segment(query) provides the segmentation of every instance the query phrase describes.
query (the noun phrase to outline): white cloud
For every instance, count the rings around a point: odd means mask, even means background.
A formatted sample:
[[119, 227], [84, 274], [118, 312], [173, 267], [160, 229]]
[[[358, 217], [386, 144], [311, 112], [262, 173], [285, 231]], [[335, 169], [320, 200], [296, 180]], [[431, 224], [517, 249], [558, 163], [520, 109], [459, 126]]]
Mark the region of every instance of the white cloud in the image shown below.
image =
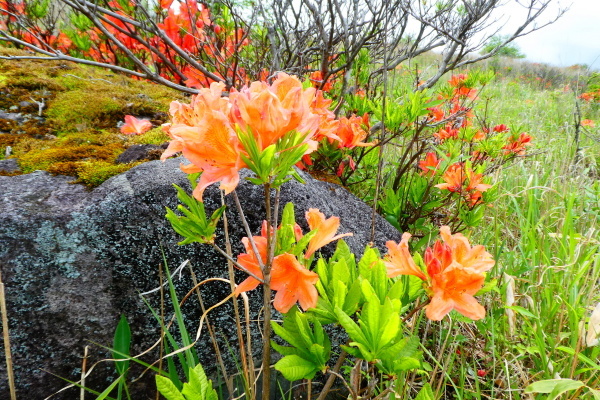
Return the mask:
[[[586, 64], [596, 69], [600, 69], [600, 22], [598, 18], [600, 14], [600, 0], [572, 0], [572, 3], [555, 0], [541, 18], [539, 24], [555, 17], [559, 9], [570, 5], [570, 9], [557, 21], [552, 24], [515, 41], [527, 58], [532, 61], [547, 63], [560, 66], [567, 66], [575, 64]], [[513, 0], [500, 10], [509, 17], [501, 32], [507, 34], [518, 26], [524, 17], [522, 7]]]

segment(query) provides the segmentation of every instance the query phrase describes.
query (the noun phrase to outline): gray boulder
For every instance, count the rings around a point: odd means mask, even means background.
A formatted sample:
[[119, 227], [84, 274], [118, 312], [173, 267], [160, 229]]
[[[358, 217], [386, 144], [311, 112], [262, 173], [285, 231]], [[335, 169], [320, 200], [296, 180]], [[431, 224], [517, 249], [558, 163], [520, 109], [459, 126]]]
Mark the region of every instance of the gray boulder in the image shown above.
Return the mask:
[[[177, 242], [181, 240], [164, 217], [166, 205], [174, 210], [178, 203], [172, 183], [190, 189], [186, 175], [178, 169], [181, 159], [171, 159], [164, 163], [157, 161], [148, 162], [110, 179], [93, 191], [71, 183], [69, 177], [53, 176], [41, 171], [14, 177], [0, 176], [0, 266], [7, 296], [11, 343], [18, 395], [28, 399], [43, 399], [67, 384], [52, 374], [72, 380], [79, 380], [84, 346], [91, 348], [87, 366], [110, 356], [110, 352], [92, 343], [111, 347], [114, 330], [121, 314], [126, 315], [132, 328], [133, 353], [138, 353], [150, 347], [159, 337], [160, 327], [138, 294], [159, 287], [159, 268], [165, 256], [171, 270], [189, 259], [199, 280], [214, 276], [227, 277], [227, 268], [223, 258], [207, 246], [197, 244], [178, 246]], [[291, 180], [282, 189], [282, 206], [291, 200], [296, 206], [297, 221], [304, 222], [304, 212], [310, 208], [319, 208], [326, 216], [337, 215], [341, 220], [340, 233], [353, 232], [354, 236], [346, 238], [351, 248], [360, 254], [369, 241], [371, 209], [344, 189], [303, 175], [306, 185]], [[262, 189], [244, 181], [237, 190], [253, 232], [258, 232], [264, 216]], [[89, 386], [101, 391], [117, 376], [111, 363], [100, 363], [85, 382]], [[211, 315], [211, 323], [222, 330], [218, 338], [226, 342], [234, 339], [229, 303]], [[230, 198], [228, 198], [228, 215], [234, 255], [242, 250], [240, 239], [245, 236]], [[229, 288], [223, 282], [203, 286], [202, 294], [207, 307], [227, 296]], [[400, 233], [378, 216], [375, 245], [382, 249], [386, 240], [399, 240]], [[154, 398], [153, 377], [148, 374], [131, 387], [136, 400]], [[214, 371], [214, 348], [204, 336], [198, 345], [205, 366]], [[187, 321], [194, 334], [199, 320], [198, 302], [190, 300], [183, 306]], [[222, 197], [214, 184], [205, 193], [205, 205], [210, 212], [220, 205]], [[176, 281], [180, 299], [192, 286], [188, 272], [184, 271], [182, 279]], [[53, 397], [57, 399], [78, 399], [78, 389], [68, 389]], [[147, 296], [151, 305], [160, 310], [159, 293]], [[3, 378], [0, 382], [0, 399], [8, 395], [7, 382]], [[157, 352], [151, 353], [144, 359], [151, 362], [157, 359]], [[0, 363], [0, 375], [6, 376], [4, 363]], [[221, 228], [216, 243], [223, 242]]]

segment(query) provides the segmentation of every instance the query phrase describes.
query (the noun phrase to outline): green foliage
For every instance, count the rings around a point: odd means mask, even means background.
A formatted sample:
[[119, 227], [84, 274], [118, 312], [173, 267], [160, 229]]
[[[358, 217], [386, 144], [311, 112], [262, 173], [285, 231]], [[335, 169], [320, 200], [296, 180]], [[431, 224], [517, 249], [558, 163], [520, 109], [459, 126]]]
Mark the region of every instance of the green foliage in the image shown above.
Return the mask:
[[283, 326], [271, 321], [272, 331], [292, 346], [282, 346], [271, 340], [272, 347], [284, 357], [275, 364], [274, 368], [280, 372], [286, 379], [293, 381], [304, 379], [312, 379], [318, 371], [324, 372], [331, 353], [331, 343], [320, 322], [309, 314], [302, 314], [295, 305], [284, 317]]
[[[516, 59], [524, 58], [527, 56], [522, 53], [518, 45], [514, 43], [509, 43], [501, 47], [497, 54], [499, 56], [511, 58]], [[489, 39], [489, 40], [483, 48], [481, 52], [482, 54], [486, 54], [491, 52], [504, 43], [508, 38], [507, 36], [495, 35]]]
[[118, 384], [118, 394], [117, 398], [121, 400], [123, 390], [125, 390], [128, 398], [130, 398], [126, 383], [126, 379], [129, 368], [130, 361], [129, 360], [131, 341], [131, 332], [130, 327], [125, 316], [122, 315], [115, 331], [113, 347], [113, 358], [116, 360], [123, 360], [121, 361], [115, 361], [115, 367], [119, 375]]
[[217, 392], [213, 389], [211, 380], [208, 380], [202, 367], [199, 363], [195, 368], [190, 368], [188, 374], [189, 378], [189, 382], [183, 383], [183, 389], [180, 391], [174, 383], [167, 377], [160, 375], [156, 375], [156, 383], [158, 391], [168, 400], [218, 400]]
[[204, 204], [192, 196], [188, 195], [181, 187], [174, 185], [177, 191], [178, 200], [183, 203], [178, 205], [177, 210], [183, 214], [182, 216], [178, 215], [170, 208], [166, 207], [167, 212], [166, 216], [175, 231], [179, 234], [185, 239], [177, 244], [181, 245], [189, 244], [194, 242], [205, 243], [213, 243], [215, 234], [216, 226], [225, 210], [225, 205], [214, 211], [210, 218], [207, 218], [204, 207]]
[[253, 183], [259, 185], [268, 183], [275, 188], [280, 186], [287, 181], [291, 179], [290, 175], [302, 182], [300, 177], [292, 168], [295, 164], [299, 162], [302, 156], [308, 150], [308, 145], [303, 143], [306, 137], [296, 132], [291, 132], [285, 135], [275, 144], [273, 144], [261, 151], [255, 137], [253, 136], [252, 132], [238, 132], [238, 136], [248, 156], [242, 154], [242, 158], [250, 170], [256, 174], [258, 178], [248, 178]]

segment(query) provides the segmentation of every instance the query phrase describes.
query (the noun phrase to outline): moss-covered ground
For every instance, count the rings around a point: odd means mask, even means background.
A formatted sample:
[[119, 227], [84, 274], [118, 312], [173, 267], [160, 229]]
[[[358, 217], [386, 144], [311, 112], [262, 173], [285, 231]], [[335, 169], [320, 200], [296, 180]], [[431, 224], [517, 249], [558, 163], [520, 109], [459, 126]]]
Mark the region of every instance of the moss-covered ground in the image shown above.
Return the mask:
[[[125, 171], [138, 163], [116, 164], [116, 158], [132, 144], [161, 144], [169, 140], [159, 126], [167, 121], [170, 101], [183, 98], [180, 93], [159, 85], [133, 79], [105, 70], [84, 65], [46, 60], [0, 60], [0, 159], [6, 158], [6, 149], [9, 145], [12, 151], [8, 157], [17, 159], [21, 172], [13, 173], [0, 171], [0, 175], [11, 175], [43, 170], [56, 174], [74, 176], [74, 181], [94, 187], [112, 176]], [[155, 128], [141, 136], [128, 136], [120, 133], [118, 126], [127, 114], [150, 120]], [[22, 55], [23, 51], [0, 47], [0, 55]]]

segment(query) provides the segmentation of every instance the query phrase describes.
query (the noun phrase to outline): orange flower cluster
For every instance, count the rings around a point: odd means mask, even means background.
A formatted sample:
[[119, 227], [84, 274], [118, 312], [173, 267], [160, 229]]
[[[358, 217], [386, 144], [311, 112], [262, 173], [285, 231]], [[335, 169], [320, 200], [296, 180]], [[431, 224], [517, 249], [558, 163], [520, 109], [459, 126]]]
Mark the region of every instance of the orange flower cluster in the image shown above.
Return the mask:
[[[195, 197], [200, 200], [206, 187], [214, 182], [221, 182], [220, 188], [229, 194], [239, 183], [239, 170], [246, 166], [242, 159], [242, 155], [247, 155], [238, 136], [238, 132], [251, 132], [260, 151], [276, 143], [286, 134], [294, 131], [304, 136], [304, 143], [308, 145], [307, 154], [317, 149], [317, 140], [324, 137], [339, 141], [347, 146], [364, 145], [352, 135], [358, 135], [357, 130], [351, 124], [352, 134], [344, 137], [343, 123], [335, 119], [335, 115], [328, 108], [331, 101], [324, 99], [321, 92], [313, 88], [303, 89], [302, 84], [297, 78], [281, 72], [272, 85], [262, 82], [255, 82], [239, 91], [232, 91], [228, 97], [222, 97], [222, 92], [225, 88], [224, 83], [212, 83], [210, 87], [201, 89], [199, 95], [193, 96], [190, 105], [173, 102], [170, 109], [173, 123], [164, 127], [168, 134], [173, 139], [162, 157], [163, 160], [180, 151], [192, 164], [181, 168], [188, 173], [203, 172], [194, 193]], [[340, 133], [345, 139], [339, 138]]]
[[[275, 256], [272, 262], [270, 286], [276, 293], [273, 304], [276, 310], [285, 313], [298, 301], [304, 310], [316, 307], [318, 295], [315, 285], [318, 280], [318, 275], [308, 269], [293, 255], [289, 253], [283, 253]], [[352, 234], [335, 235], [340, 223], [338, 217], [331, 217], [327, 219], [318, 209], [310, 209], [305, 215], [311, 230], [317, 230], [316, 234], [309, 242], [304, 258], [308, 260], [315, 251], [333, 241]], [[254, 252], [248, 238], [241, 239], [247, 252], [239, 255], [237, 259], [239, 264], [259, 278], [263, 279], [263, 272], [261, 267], [267, 259], [266, 221], [260, 236], [254, 236], [253, 239], [260, 256], [260, 260]], [[253, 277], [249, 277], [236, 287], [235, 294], [239, 294], [257, 288], [260, 282]], [[294, 230], [298, 241], [302, 237], [302, 233], [297, 224]]]
[[449, 81], [450, 86], [454, 87], [454, 97], [471, 99], [473, 100], [477, 98], [477, 89], [472, 88], [467, 85], [466, 82], [469, 77], [465, 74], [459, 74], [457, 75], [453, 75]]
[[587, 102], [594, 102], [592, 101], [600, 102], [600, 88], [599, 90], [583, 93], [579, 96], [581, 99]]
[[[247, 32], [242, 29], [226, 30], [211, 20], [210, 11], [205, 5], [195, 0], [161, 0], [156, 2], [153, 19], [162, 34], [151, 35], [128, 20], [134, 20], [137, 6], [135, 1], [111, 0], [106, 5], [112, 14], [107, 14], [102, 17], [102, 29], [73, 23], [71, 28], [59, 32], [49, 31], [43, 24], [31, 26], [24, 32], [13, 32], [19, 39], [43, 48], [52, 47], [66, 54], [74, 54], [100, 62], [124, 66], [134, 70], [140, 67], [128, 62], [120, 49], [112, 45], [106, 36], [111, 35], [137, 56], [143, 63], [157, 69], [157, 73], [164, 78], [180, 84], [184, 83], [189, 87], [208, 87], [212, 81], [201, 72], [189, 66], [171, 47], [171, 42], [196, 59], [207, 58], [213, 60], [212, 66], [217, 66], [218, 71], [212, 70], [213, 74], [221, 78], [229, 77], [233, 81], [245, 81], [246, 73], [242, 67], [233, 68], [231, 58], [237, 50], [249, 44]], [[26, 14], [27, 0], [0, 0], [0, 8], [16, 15]], [[0, 11], [0, 28], [6, 29], [17, 20], [5, 12]], [[131, 34], [139, 36], [140, 39], [133, 38]]]
[[483, 178], [483, 174], [476, 174], [470, 167], [466, 167], [461, 163], [456, 163], [449, 166], [442, 176], [444, 183], [434, 185], [439, 189], [462, 194], [469, 205], [474, 206], [478, 204], [482, 198], [482, 193], [489, 189], [492, 185], [482, 183]]
[[517, 137], [513, 137], [509, 139], [509, 143], [501, 148], [505, 150], [505, 154], [515, 154], [521, 156], [525, 155], [526, 151], [526, 146], [532, 145], [531, 144], [532, 137], [526, 133], [522, 133]]
[[441, 161], [437, 156], [435, 152], [427, 152], [425, 159], [419, 162], [418, 167], [422, 170], [420, 173], [421, 175], [430, 177], [435, 175], [441, 162]]
[[426, 249], [424, 258], [425, 266], [425, 272], [419, 268], [410, 254], [408, 246], [408, 242], [411, 237], [410, 233], [404, 233], [400, 244], [388, 240], [387, 245], [389, 252], [385, 263], [389, 277], [393, 278], [399, 275], [413, 275], [424, 281], [427, 292], [431, 300], [426, 309], [426, 314], [429, 319], [439, 321], [453, 309], [474, 321], [485, 317], [485, 308], [479, 304], [473, 296], [483, 287], [485, 279], [485, 272], [491, 269], [495, 263], [490, 254], [480, 245], [471, 247], [468, 239], [461, 234], [451, 234], [449, 226], [442, 226], [439, 231], [443, 241], [436, 241], [433, 246]]

